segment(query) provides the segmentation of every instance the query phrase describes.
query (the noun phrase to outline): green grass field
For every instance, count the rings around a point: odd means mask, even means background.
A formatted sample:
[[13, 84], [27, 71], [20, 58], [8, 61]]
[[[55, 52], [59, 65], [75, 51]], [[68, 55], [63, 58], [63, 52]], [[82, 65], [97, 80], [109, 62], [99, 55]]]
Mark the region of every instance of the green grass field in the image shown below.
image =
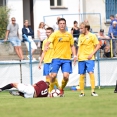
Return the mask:
[[117, 94], [114, 94], [113, 92], [114, 88], [103, 88], [101, 89], [97, 89], [96, 92], [100, 95], [97, 97], [92, 97], [89, 89], [86, 89], [85, 94], [87, 95], [84, 97], [79, 97], [80, 92], [74, 91], [68, 91], [70, 90], [65, 91], [65, 97], [57, 98], [43, 98], [27, 99], [20, 97], [10, 95], [7, 91], [5, 92], [1, 92], [0, 95], [0, 117], [117, 117]]

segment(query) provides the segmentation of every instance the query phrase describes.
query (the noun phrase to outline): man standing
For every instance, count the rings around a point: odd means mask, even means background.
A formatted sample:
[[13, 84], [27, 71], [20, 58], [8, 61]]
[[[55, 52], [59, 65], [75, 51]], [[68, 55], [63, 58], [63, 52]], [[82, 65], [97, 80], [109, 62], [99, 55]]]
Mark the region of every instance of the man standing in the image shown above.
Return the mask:
[[98, 94], [94, 91], [95, 89], [95, 84], [94, 69], [95, 63], [94, 59], [94, 55], [98, 50], [100, 47], [99, 41], [98, 40], [95, 34], [93, 34], [89, 32], [90, 30], [90, 25], [83, 22], [83, 23], [80, 24], [80, 32], [81, 32], [78, 43], [78, 62], [79, 60], [78, 65], [78, 67], [79, 71], [78, 71], [80, 75], [79, 85], [80, 85], [81, 94], [78, 96], [82, 97], [85, 96], [84, 89], [84, 80], [86, 72], [87, 71], [89, 73], [91, 86], [91, 95], [94, 96], [98, 96]]
[[116, 39], [114, 38], [117, 38], [117, 22], [115, 21], [113, 21], [112, 26], [111, 24], [109, 28], [108, 35], [111, 39], [112, 37], [112, 41], [113, 53], [113, 57], [116, 57]]
[[69, 78], [69, 74], [72, 72], [71, 55], [73, 53], [75, 59], [76, 57], [76, 55], [74, 45], [74, 40], [72, 36], [69, 32], [67, 32], [65, 28], [66, 28], [66, 20], [64, 18], [60, 18], [58, 21], [58, 24], [59, 30], [51, 34], [51, 35], [48, 40], [48, 41], [45, 45], [45, 50], [46, 52], [48, 48], [51, 43], [53, 44], [54, 51], [53, 55], [53, 59], [52, 61], [50, 70], [51, 74], [50, 86], [51, 88], [52, 84], [55, 80], [55, 79], [57, 76], [58, 71], [61, 66], [61, 68], [63, 74], [63, 78], [62, 83], [60, 89], [60, 95], [63, 96], [64, 94], [64, 90], [63, 90], [67, 84]]
[[12, 17], [11, 20], [12, 23], [7, 26], [6, 36], [5, 37], [5, 42], [8, 38], [9, 40], [12, 44], [14, 47], [17, 54], [21, 61], [22, 60], [24, 59], [22, 52], [21, 45], [21, 40], [19, 38], [19, 31], [18, 33], [19, 25], [16, 23], [14, 22], [16, 21], [15, 17]]

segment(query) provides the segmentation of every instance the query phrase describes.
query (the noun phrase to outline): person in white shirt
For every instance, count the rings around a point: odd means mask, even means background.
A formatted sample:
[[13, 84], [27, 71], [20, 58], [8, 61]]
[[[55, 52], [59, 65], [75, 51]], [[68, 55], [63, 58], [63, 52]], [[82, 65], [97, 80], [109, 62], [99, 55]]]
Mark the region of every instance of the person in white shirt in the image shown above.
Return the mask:
[[[29, 27], [29, 23], [28, 20], [25, 20], [24, 23], [24, 27], [22, 29], [22, 37], [24, 33], [28, 38], [28, 39], [31, 43], [31, 50], [32, 56], [32, 60], [36, 60], [33, 56], [34, 53], [37, 48], [36, 44], [35, 43], [32, 38], [34, 37], [34, 31]], [[26, 45], [29, 52], [29, 43], [23, 36], [23, 43], [24, 41]], [[29, 60], [30, 58], [29, 54], [28, 56], [27, 56]]]
[[39, 46], [41, 50], [40, 53], [39, 58], [40, 58], [42, 53], [42, 49], [43, 41], [47, 38], [46, 33], [45, 26], [44, 22], [40, 22], [39, 27], [37, 31], [39, 40], [41, 41], [39, 42], [38, 43], [38, 48]]

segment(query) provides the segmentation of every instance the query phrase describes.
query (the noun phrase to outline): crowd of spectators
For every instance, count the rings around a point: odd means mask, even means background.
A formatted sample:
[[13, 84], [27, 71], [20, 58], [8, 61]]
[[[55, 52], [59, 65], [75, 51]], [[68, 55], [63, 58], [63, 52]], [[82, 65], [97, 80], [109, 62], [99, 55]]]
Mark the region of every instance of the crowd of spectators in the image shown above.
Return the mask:
[[[110, 20], [111, 20], [107, 35], [105, 35], [104, 30], [105, 29], [100, 29], [98, 34], [97, 32], [96, 36], [98, 37], [100, 44], [101, 47], [100, 50], [103, 50], [103, 57], [112, 57], [111, 54], [114, 57], [116, 57], [117, 49], [116, 45], [117, 31], [117, 13], [115, 16], [113, 15], [110, 16]], [[40, 40], [36, 46], [36, 44], [33, 39], [34, 37], [34, 32], [29, 25], [29, 21], [27, 20], [25, 20], [24, 23], [24, 27], [22, 29], [22, 43], [23, 41], [26, 45], [28, 52], [29, 50], [29, 44], [27, 40], [23, 36], [24, 33], [28, 38], [28, 39], [31, 43], [31, 48], [32, 60], [36, 60], [37, 59], [33, 57], [33, 55], [38, 46], [39, 49], [40, 47], [40, 52], [39, 59], [40, 59], [42, 52], [42, 47], [43, 41], [47, 38], [46, 33], [46, 28], [49, 27], [48, 25], [43, 22], [40, 22], [37, 31], [39, 41]], [[23, 55], [21, 44], [21, 39], [19, 39], [19, 31], [18, 33], [19, 26], [16, 22], [16, 18], [14, 17], [11, 18], [11, 22], [7, 27], [6, 35], [5, 38], [5, 42], [8, 38], [12, 45], [13, 45], [15, 50], [17, 54], [21, 61], [25, 59]], [[75, 20], [73, 23], [73, 27], [71, 27], [71, 35], [72, 33], [74, 40], [74, 44], [77, 51], [78, 40], [80, 33], [80, 29], [78, 25], [78, 21]], [[55, 23], [52, 27], [54, 30], [55, 31], [59, 30], [58, 25], [58, 21], [60, 18], [61, 17], [57, 17], [57, 21], [55, 21]], [[89, 22], [86, 18], [84, 21], [84, 22], [89, 24]], [[112, 40], [112, 54], [111, 52], [111, 38]], [[68, 27], [66, 25], [66, 31], [68, 31]], [[90, 32], [92, 32], [93, 34], [92, 28], [90, 28]], [[27, 58], [30, 59], [30, 57], [31, 56], [27, 55]]]

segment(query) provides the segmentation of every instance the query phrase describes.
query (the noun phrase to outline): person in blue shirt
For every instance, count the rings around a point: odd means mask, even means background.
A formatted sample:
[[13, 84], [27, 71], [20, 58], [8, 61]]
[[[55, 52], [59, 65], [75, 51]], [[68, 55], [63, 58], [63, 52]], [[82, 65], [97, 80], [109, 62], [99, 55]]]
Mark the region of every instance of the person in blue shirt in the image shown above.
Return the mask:
[[109, 28], [108, 35], [111, 39], [112, 38], [113, 52], [113, 57], [116, 57], [116, 45], [117, 31], [117, 22], [115, 21], [113, 21], [112, 26], [111, 24]]
[[111, 21], [110, 25], [112, 25], [114, 20], [115, 21], [117, 22], [117, 19], [115, 18], [116, 16], [114, 18], [114, 15], [110, 15], [110, 19]]

